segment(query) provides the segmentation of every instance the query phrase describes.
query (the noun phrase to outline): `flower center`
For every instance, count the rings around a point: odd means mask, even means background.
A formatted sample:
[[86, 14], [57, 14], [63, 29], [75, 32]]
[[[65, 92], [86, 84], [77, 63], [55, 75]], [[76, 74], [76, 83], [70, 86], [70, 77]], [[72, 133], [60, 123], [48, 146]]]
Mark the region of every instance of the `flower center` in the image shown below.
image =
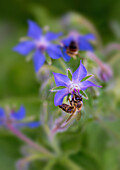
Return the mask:
[[72, 93], [76, 88], [76, 90], [80, 90], [79, 84], [76, 84], [72, 83], [69, 87], [69, 93]]
[[45, 36], [42, 36], [38, 41], [37, 39], [36, 43], [37, 49], [38, 47], [41, 51], [45, 51], [47, 46], [49, 45], [49, 43], [45, 38]]

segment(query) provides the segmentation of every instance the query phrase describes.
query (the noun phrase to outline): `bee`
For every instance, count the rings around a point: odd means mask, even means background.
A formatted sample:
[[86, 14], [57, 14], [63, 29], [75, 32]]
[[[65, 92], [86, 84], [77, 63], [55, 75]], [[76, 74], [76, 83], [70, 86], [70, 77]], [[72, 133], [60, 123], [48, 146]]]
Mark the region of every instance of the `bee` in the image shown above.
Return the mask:
[[75, 41], [71, 41], [69, 45], [66, 50], [66, 52], [69, 56], [73, 57], [77, 55], [78, 53], [78, 46], [76, 42]]
[[83, 104], [82, 97], [83, 96], [79, 94], [78, 91], [74, 91], [73, 96], [71, 100], [69, 98], [69, 101], [70, 105], [62, 103], [64, 104], [58, 106], [64, 111], [71, 114], [69, 118], [68, 117], [67, 121], [71, 119], [71, 118], [77, 110], [79, 113], [79, 117], [81, 117], [81, 111]]

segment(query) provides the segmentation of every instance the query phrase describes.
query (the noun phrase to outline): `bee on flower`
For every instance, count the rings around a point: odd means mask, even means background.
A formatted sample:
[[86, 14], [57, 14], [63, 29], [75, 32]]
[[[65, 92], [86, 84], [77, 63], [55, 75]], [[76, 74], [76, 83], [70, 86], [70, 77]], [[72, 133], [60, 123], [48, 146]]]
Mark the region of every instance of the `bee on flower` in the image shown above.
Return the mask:
[[73, 31], [69, 33], [69, 35], [65, 38], [61, 40], [61, 45], [63, 49], [63, 53], [64, 55], [63, 57], [65, 61], [69, 61], [71, 58], [71, 57], [75, 58], [76, 56], [77, 54], [78, 56], [79, 51], [93, 51], [93, 48], [90, 42], [90, 41], [94, 41], [96, 39], [94, 35], [92, 34], [90, 34], [82, 35], [75, 31]]
[[[59, 121], [59, 123], [55, 123], [55, 124], [52, 129], [51, 133], [54, 134], [57, 132], [63, 131], [67, 129], [69, 126], [74, 120], [76, 115], [79, 120], [81, 117], [81, 111], [83, 104], [83, 97], [87, 97], [84, 91], [88, 88], [92, 86], [98, 87], [102, 87], [98, 85], [97, 85], [87, 79], [89, 79], [94, 75], [87, 75], [87, 71], [85, 67], [80, 60], [80, 64], [77, 70], [73, 73], [68, 69], [68, 74], [67, 76], [59, 73], [54, 73], [53, 72], [56, 85], [56, 87], [52, 89], [51, 88], [51, 92], [56, 92], [54, 99], [54, 102], [55, 106], [59, 106], [62, 110], [70, 114], [70, 115], [65, 121], [63, 117], [62, 120]], [[63, 103], [63, 100], [66, 95], [68, 98], [69, 104]], [[71, 100], [70, 98], [71, 96]]]
[[89, 79], [94, 75], [88, 75], [87, 77], [87, 71], [85, 67], [80, 60], [80, 64], [77, 70], [72, 74], [69, 69], [69, 74], [68, 76], [58, 73], [52, 73], [54, 74], [55, 82], [57, 87], [52, 89], [51, 91], [54, 92], [56, 92], [55, 96], [54, 101], [55, 106], [61, 105], [65, 96], [67, 96], [69, 94], [73, 94], [76, 89], [78, 92], [86, 90], [87, 88], [93, 86], [100, 87], [102, 86], [97, 85], [92, 82], [87, 80], [88, 79]]

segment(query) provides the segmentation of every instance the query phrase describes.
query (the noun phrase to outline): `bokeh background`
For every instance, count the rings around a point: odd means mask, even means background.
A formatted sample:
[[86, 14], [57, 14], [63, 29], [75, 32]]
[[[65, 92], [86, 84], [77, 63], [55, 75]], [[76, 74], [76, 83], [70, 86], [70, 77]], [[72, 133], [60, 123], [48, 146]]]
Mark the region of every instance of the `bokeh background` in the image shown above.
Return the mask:
[[[49, 25], [53, 31], [58, 29], [54, 25], [60, 17], [63, 17], [66, 13], [73, 12], [84, 15], [88, 20], [94, 24], [100, 36], [104, 46], [111, 42], [115, 42], [120, 43], [120, 0], [102, 0], [98, 1], [94, 0], [89, 1], [75, 0], [62, 0], [58, 1], [52, 0], [51, 1], [45, 0], [5, 0], [0, 2], [0, 106], [6, 106], [6, 104], [18, 107], [22, 104], [24, 104], [27, 110], [27, 115], [31, 115], [34, 114], [39, 116], [39, 113], [41, 102], [39, 94], [39, 84], [35, 75], [32, 61], [26, 63], [25, 58], [11, 50], [17, 44], [20, 37], [26, 35], [27, 29], [27, 19], [31, 19], [37, 22], [41, 26]], [[105, 106], [100, 108], [103, 115], [107, 113], [107, 111], [111, 113], [113, 117], [113, 121], [107, 121], [107, 123], [100, 125], [93, 122], [86, 126], [83, 131], [75, 131], [74, 136], [71, 132], [60, 135], [60, 140], [62, 141], [64, 153], [72, 149], [77, 151], [71, 154], [71, 159], [86, 170], [94, 170], [98, 169], [105, 170], [120, 170], [120, 76], [120, 49], [116, 52], [114, 52], [111, 58], [112, 68], [114, 73], [113, 88], [110, 92], [103, 93], [101, 100], [101, 107], [103, 102]], [[0, 128], [0, 170], [15, 170], [15, 161], [23, 156], [20, 152], [20, 147], [23, 143], [4, 130]], [[25, 133], [29, 135], [32, 139], [44, 142], [41, 139], [44, 135], [42, 131], [38, 129], [36, 130], [37, 138], [33, 130], [26, 129]], [[34, 170], [44, 168], [45, 162], [38, 162], [30, 168]], [[63, 168], [58, 162], [53, 169], [57, 170]], [[107, 59], [102, 58], [106, 62]]]

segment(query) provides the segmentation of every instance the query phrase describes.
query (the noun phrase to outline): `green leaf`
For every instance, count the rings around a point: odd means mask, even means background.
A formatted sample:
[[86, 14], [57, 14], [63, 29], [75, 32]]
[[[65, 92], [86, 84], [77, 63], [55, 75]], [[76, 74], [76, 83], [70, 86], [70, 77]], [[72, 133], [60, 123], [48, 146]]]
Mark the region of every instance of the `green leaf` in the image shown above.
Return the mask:
[[15, 167], [15, 163], [20, 156], [21, 156], [19, 152], [19, 148], [21, 144], [21, 142], [15, 137], [9, 134], [4, 134], [6, 133], [1, 134], [0, 132], [0, 152], [1, 150], [0, 155], [0, 168], [1, 166], [3, 170], [13, 170], [17, 169]]
[[68, 77], [72, 82], [72, 74], [70, 70], [68, 68], [67, 70]]
[[64, 86], [57, 86], [59, 87], [55, 87], [49, 91], [53, 92], [56, 92], [66, 87]]
[[86, 93], [84, 91], [80, 90], [80, 92], [85, 99], [88, 99], [88, 97]]
[[100, 170], [100, 166], [98, 162], [89, 152], [80, 151], [75, 154], [72, 154], [70, 157], [71, 160], [76, 164], [77, 164], [78, 168], [80, 165], [80, 170], [82, 166], [82, 169], [87, 170], [94, 170], [99, 169]]
[[87, 76], [80, 81], [84, 81], [92, 77], [93, 76], [95, 75], [89, 75]]
[[49, 66], [50, 65], [52, 64], [52, 60], [51, 59], [48, 55], [47, 53], [46, 56], [46, 60]]
[[71, 95], [71, 93], [70, 92], [67, 96], [67, 99], [66, 100], [68, 101]]

